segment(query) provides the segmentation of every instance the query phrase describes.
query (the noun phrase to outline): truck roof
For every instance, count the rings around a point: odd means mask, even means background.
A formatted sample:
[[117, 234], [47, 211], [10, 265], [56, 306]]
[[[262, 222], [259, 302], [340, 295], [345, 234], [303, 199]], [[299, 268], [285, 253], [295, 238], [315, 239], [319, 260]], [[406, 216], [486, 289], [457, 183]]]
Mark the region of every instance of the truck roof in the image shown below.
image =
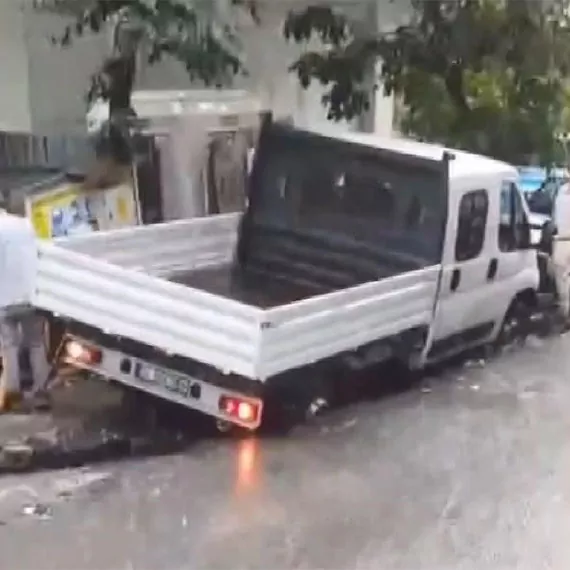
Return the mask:
[[325, 137], [384, 150], [405, 154], [440, 163], [446, 151], [453, 157], [449, 164], [449, 179], [456, 179], [468, 176], [472, 176], [475, 172], [481, 174], [507, 174], [518, 178], [518, 170], [513, 166], [504, 162], [465, 151], [447, 148], [442, 145], [415, 141], [410, 139], [381, 137], [372, 133], [350, 132], [336, 132], [325, 129], [310, 129], [310, 132]]

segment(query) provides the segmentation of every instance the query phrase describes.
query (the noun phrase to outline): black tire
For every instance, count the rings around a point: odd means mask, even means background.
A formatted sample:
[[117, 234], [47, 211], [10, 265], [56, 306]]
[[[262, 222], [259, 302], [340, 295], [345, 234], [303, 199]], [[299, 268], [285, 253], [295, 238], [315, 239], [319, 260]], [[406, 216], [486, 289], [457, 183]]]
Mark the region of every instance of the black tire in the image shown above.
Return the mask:
[[130, 387], [122, 386], [121, 410], [124, 418], [129, 424], [141, 428], [154, 429], [157, 425], [159, 421], [160, 409], [161, 402], [155, 397], [143, 391], [140, 391]]
[[264, 436], [281, 437], [287, 436], [298, 425], [303, 422], [303, 416], [298, 407], [288, 402], [280, 401], [279, 395], [272, 395], [265, 398], [262, 421], [259, 430]]
[[512, 344], [523, 344], [530, 333], [531, 323], [532, 308], [526, 300], [520, 297], [516, 297], [512, 302], [504, 318], [498, 335], [494, 343], [495, 348], [499, 349]]
[[261, 428], [264, 433], [272, 435], [287, 435], [297, 426], [307, 422], [319, 415], [330, 406], [334, 398], [334, 394], [332, 374], [326, 374], [327, 370], [313, 369], [305, 372], [296, 371], [278, 384], [269, 385], [264, 396], [264, 409]]

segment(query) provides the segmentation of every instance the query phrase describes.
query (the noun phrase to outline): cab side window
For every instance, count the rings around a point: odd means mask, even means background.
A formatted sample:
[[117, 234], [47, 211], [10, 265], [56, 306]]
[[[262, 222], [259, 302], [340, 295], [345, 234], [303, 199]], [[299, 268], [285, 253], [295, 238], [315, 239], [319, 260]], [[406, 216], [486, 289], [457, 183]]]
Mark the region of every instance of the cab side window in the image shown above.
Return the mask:
[[484, 242], [489, 203], [487, 191], [482, 189], [468, 192], [463, 195], [459, 207], [458, 222], [455, 249], [455, 257], [457, 262], [465, 261], [476, 258], [482, 251]]
[[516, 187], [512, 182], [506, 182], [502, 184], [501, 192], [499, 230], [499, 249], [503, 252], [516, 251], [524, 240], [524, 233], [528, 231], [528, 226], [521, 196]]

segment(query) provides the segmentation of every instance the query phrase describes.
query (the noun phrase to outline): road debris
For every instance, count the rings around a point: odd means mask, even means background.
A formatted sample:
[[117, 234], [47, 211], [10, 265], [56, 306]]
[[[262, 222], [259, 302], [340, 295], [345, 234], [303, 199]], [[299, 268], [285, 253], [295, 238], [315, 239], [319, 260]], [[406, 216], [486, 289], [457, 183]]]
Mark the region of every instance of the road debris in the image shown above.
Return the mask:
[[49, 506], [42, 503], [38, 503], [31, 505], [27, 505], [23, 508], [22, 513], [28, 516], [33, 516], [42, 520], [48, 520], [52, 518], [52, 512]]
[[5, 471], [18, 471], [28, 469], [32, 462], [34, 454], [34, 450], [32, 446], [25, 442], [13, 441], [9, 441], [0, 447], [0, 472]]

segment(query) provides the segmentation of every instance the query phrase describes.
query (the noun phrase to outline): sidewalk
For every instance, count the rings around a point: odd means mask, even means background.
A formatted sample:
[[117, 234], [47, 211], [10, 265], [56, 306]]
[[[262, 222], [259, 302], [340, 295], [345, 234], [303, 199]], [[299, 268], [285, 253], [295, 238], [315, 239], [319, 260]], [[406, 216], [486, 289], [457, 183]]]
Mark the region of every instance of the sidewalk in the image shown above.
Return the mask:
[[135, 455], [173, 451], [176, 446], [181, 447], [181, 443], [164, 434], [146, 432], [127, 423], [121, 404], [122, 391], [101, 380], [80, 378], [69, 383], [56, 387], [51, 394], [52, 406], [48, 412], [14, 413], [0, 414], [0, 474], [51, 468], [60, 468], [78, 466], [88, 463]]

